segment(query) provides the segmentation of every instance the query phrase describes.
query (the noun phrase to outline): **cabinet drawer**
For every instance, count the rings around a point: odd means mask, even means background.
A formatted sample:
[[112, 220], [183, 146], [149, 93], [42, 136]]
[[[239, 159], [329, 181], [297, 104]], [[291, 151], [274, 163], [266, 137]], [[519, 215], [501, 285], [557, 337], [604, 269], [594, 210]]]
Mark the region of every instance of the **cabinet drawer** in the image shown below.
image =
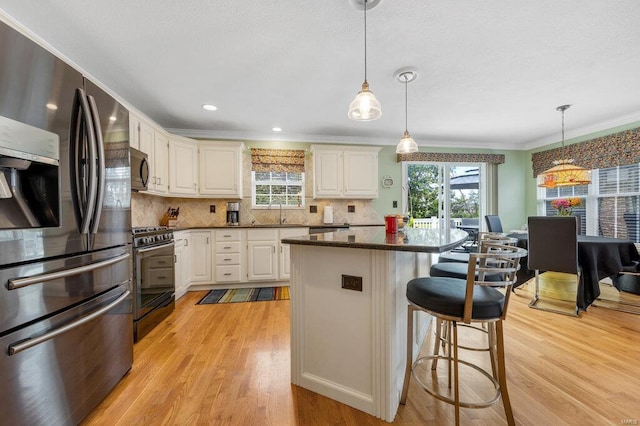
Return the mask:
[[227, 254], [216, 254], [216, 265], [239, 265], [240, 263], [240, 254], [238, 253], [229, 253]]
[[216, 282], [220, 283], [221, 282], [236, 282], [240, 281], [240, 265], [231, 265], [227, 266], [216, 266]]
[[215, 230], [215, 238], [216, 242], [231, 241], [241, 241], [241, 230], [237, 229], [232, 230], [228, 230]]
[[226, 242], [222, 241], [224, 242], [216, 242], [216, 252], [217, 254], [228, 253], [240, 253], [240, 242], [236, 242], [230, 241], [231, 242]]
[[277, 241], [278, 229], [252, 229], [247, 231], [247, 239], [250, 241]]
[[165, 268], [169, 267], [174, 264], [174, 255], [166, 255], [164, 256], [157, 256], [149, 258], [149, 259], [146, 265], [150, 268]]

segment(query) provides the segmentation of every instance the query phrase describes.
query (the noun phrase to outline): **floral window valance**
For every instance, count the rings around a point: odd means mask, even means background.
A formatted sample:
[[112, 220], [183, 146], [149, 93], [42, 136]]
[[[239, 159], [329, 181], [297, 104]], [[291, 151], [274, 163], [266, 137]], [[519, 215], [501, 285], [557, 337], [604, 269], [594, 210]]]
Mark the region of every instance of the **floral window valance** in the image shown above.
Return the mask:
[[252, 166], [252, 171], [265, 172], [291, 172], [303, 173], [305, 170], [305, 150], [299, 150], [267, 149], [251, 148]]
[[543, 171], [553, 167], [553, 161], [563, 159], [574, 159], [576, 164], [587, 169], [598, 169], [640, 163], [640, 127], [626, 131], [593, 139], [588, 141], [565, 146], [565, 152], [562, 147], [539, 152], [532, 154], [533, 178]]
[[501, 164], [505, 163], [505, 155], [501, 154], [485, 154], [463, 153], [445, 153], [423, 152], [416, 152], [418, 153], [406, 154], [397, 154], [397, 162], [409, 161], [438, 162], [461, 163], [478, 163]]

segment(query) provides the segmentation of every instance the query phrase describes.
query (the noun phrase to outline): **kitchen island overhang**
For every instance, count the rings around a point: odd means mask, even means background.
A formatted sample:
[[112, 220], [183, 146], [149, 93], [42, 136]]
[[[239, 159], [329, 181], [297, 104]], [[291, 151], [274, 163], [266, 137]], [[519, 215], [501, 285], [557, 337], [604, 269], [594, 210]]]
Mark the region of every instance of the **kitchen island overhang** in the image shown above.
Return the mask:
[[[433, 254], [441, 253], [462, 244], [467, 239], [467, 233], [457, 229], [409, 229], [397, 234], [386, 234], [383, 226], [283, 239], [282, 243], [291, 244], [291, 379], [292, 383], [346, 404], [389, 422], [393, 421], [398, 408], [405, 366], [407, 312], [406, 283], [417, 276], [428, 276]], [[413, 355], [417, 356], [431, 318], [421, 312], [416, 315]]]

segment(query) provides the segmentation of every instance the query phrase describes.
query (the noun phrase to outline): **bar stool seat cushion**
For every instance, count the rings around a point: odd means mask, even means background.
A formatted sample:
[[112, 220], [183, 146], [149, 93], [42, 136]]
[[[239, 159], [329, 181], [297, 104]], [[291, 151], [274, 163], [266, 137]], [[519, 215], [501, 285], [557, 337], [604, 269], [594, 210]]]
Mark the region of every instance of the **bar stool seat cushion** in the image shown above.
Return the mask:
[[[462, 318], [465, 304], [466, 280], [446, 277], [423, 277], [411, 280], [407, 285], [406, 295], [409, 301], [435, 314], [439, 314], [453, 317]], [[495, 288], [475, 285], [473, 294], [472, 319], [480, 321], [501, 318], [504, 306], [504, 295]]]
[[451, 253], [446, 253], [439, 255], [438, 260], [439, 263], [445, 263], [449, 262], [456, 263], [468, 263], [470, 259], [470, 253], [450, 252]]
[[[430, 276], [435, 277], [448, 277], [466, 280], [468, 271], [468, 263], [450, 262], [434, 263], [430, 269]], [[501, 281], [502, 278], [501, 274], [485, 274], [485, 281]], [[476, 279], [478, 278], [476, 273]]]

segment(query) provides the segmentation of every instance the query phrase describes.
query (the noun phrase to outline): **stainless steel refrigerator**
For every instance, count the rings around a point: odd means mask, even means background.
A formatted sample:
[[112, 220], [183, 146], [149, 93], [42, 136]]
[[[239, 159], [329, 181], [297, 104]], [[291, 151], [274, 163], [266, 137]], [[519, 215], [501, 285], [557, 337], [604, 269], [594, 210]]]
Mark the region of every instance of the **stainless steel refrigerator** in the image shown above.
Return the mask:
[[77, 424], [99, 403], [132, 367], [132, 351], [130, 183], [128, 111], [80, 73], [4, 23], [0, 23], [0, 281], [0, 424], [46, 425]]

